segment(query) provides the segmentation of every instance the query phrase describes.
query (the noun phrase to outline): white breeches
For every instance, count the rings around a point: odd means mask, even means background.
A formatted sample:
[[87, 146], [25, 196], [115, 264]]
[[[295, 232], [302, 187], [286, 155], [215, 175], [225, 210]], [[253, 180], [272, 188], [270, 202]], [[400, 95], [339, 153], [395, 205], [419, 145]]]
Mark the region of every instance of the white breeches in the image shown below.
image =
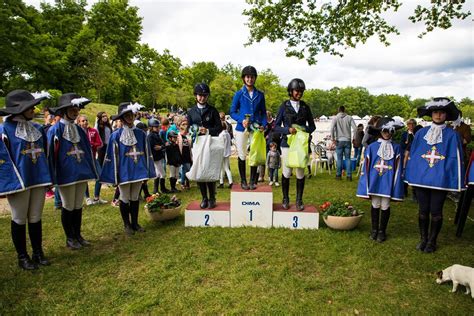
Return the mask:
[[224, 157], [221, 169], [220, 179], [220, 183], [224, 183], [224, 175], [227, 175], [228, 181], [229, 183], [233, 183], [231, 170], [230, 167], [230, 157]]
[[290, 178], [292, 174], [292, 169], [296, 169], [296, 178], [299, 179], [303, 179], [304, 177], [305, 169], [303, 168], [290, 168], [286, 167], [286, 162], [288, 158], [289, 147], [281, 147], [282, 154], [281, 161], [282, 169], [282, 173], [285, 178]]
[[372, 194], [371, 198], [371, 202], [373, 207], [375, 208], [379, 208], [382, 210], [387, 210], [390, 206], [390, 198], [386, 197], [374, 196]]
[[59, 192], [61, 199], [63, 208], [69, 211], [72, 211], [76, 209], [81, 209], [83, 205], [83, 201], [85, 193], [87, 186], [87, 182], [83, 182], [75, 184], [71, 185], [63, 186], [58, 187]]
[[234, 134], [235, 140], [235, 144], [237, 152], [239, 159], [244, 160], [245, 160], [248, 153], [248, 148], [249, 144], [251, 141], [253, 133], [251, 133], [247, 134], [244, 130], [243, 132], [239, 131], [235, 131]]
[[124, 184], [119, 185], [120, 196], [119, 199], [123, 202], [127, 204], [131, 201], [138, 201], [139, 197], [140, 190], [142, 185], [142, 181], [137, 181], [139, 182], [136, 182]]
[[20, 192], [8, 195], [7, 194], [7, 199], [9, 204], [11, 208], [12, 220], [16, 223], [20, 225], [25, 225], [28, 219], [28, 223], [35, 223], [41, 220], [44, 204], [45, 199], [46, 187], [42, 186], [44, 187], [39, 187], [30, 189]]
[[174, 178], [178, 179], [179, 177], [179, 171], [181, 166], [176, 167], [176, 166], [169, 165], [169, 168], [170, 178]]
[[163, 163], [163, 159], [159, 160], [154, 162], [155, 169], [157, 177], [160, 178], [165, 178], [166, 176]]

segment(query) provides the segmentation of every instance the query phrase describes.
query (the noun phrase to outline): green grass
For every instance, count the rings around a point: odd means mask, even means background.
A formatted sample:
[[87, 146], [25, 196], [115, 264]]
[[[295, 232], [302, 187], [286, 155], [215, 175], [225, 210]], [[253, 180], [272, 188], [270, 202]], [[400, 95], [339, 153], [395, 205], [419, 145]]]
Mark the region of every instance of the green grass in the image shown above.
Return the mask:
[[116, 115], [117, 113], [117, 106], [115, 105], [106, 104], [94, 103], [89, 103], [89, 104], [85, 106], [85, 108], [81, 110], [81, 114], [82, 114], [86, 115], [89, 121], [89, 126], [93, 127], [95, 123], [97, 113], [101, 111], [103, 111], [107, 113], [110, 119], [111, 114], [112, 115]]
[[[369, 241], [370, 219], [366, 214], [356, 230], [348, 232], [336, 232], [323, 226], [318, 230], [297, 231], [282, 229], [245, 228], [184, 228], [184, 217], [163, 224], [151, 222], [143, 211], [140, 217], [141, 224], [147, 229], [146, 233], [128, 237], [124, 236], [118, 209], [108, 206], [93, 206], [84, 208], [83, 235], [93, 242], [93, 247], [74, 252], [67, 250], [58, 212], [53, 210], [52, 201], [47, 201], [44, 215], [44, 245], [46, 253], [52, 261], [52, 266], [42, 268], [35, 273], [21, 271], [17, 266], [15, 254], [9, 235], [10, 218], [0, 218], [0, 308], [1, 314], [114, 314], [119, 313], [222, 314], [271, 314], [281, 313], [304, 314], [441, 314], [472, 315], [474, 301], [461, 291], [450, 293], [451, 285], [436, 285], [435, 272], [455, 263], [473, 266], [474, 262], [474, 224], [468, 220], [462, 239], [455, 238], [454, 203], [447, 201], [444, 209], [445, 223], [439, 238], [440, 249], [435, 254], [425, 254], [414, 250], [418, 240], [417, 205], [410, 201], [392, 205], [392, 216], [388, 229], [388, 239], [383, 245]], [[318, 175], [306, 181], [305, 204], [316, 204], [338, 197], [354, 201], [356, 206], [369, 211], [369, 202], [354, 197], [357, 182], [336, 182], [333, 175]], [[180, 194], [185, 203], [200, 197], [194, 183], [190, 192]], [[228, 189], [218, 189], [218, 200], [228, 200], [230, 195]], [[274, 189], [274, 201], [281, 201], [281, 190]], [[104, 196], [110, 200], [113, 190], [104, 188]], [[232, 166], [236, 180], [236, 164], [234, 158]], [[295, 181], [293, 177], [291, 190], [295, 191]], [[294, 191], [290, 198], [294, 201]]]

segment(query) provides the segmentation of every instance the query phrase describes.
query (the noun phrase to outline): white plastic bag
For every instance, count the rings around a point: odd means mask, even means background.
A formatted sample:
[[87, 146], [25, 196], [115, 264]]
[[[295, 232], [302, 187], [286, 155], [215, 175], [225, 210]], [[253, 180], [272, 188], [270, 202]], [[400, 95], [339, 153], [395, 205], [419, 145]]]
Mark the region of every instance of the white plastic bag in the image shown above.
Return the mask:
[[192, 151], [193, 159], [193, 164], [189, 172], [186, 173], [186, 177], [191, 181], [206, 182], [213, 182], [219, 180], [224, 153], [224, 140], [220, 137], [213, 137], [208, 134], [202, 136], [198, 136], [196, 141], [193, 145]]

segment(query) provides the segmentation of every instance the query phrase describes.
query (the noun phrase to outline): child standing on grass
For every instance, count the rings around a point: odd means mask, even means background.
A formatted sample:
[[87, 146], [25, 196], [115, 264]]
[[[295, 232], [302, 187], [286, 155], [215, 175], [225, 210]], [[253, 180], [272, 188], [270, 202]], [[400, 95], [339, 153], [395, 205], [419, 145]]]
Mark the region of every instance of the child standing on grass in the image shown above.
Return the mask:
[[227, 125], [225, 121], [223, 122], [222, 123], [222, 132], [218, 135], [224, 139], [224, 157], [223, 162], [221, 168], [220, 179], [220, 183], [219, 188], [223, 188], [224, 184], [224, 175], [226, 175], [229, 183], [228, 188], [232, 189], [233, 183], [232, 174], [230, 168], [231, 142], [231, 136], [227, 129]]
[[399, 145], [392, 142], [392, 137], [396, 129], [403, 128], [403, 123], [395, 121], [391, 118], [381, 118], [375, 126], [370, 126], [368, 132], [374, 136], [378, 137], [378, 140], [369, 145], [366, 150], [364, 164], [359, 181], [356, 196], [364, 198], [370, 198], [372, 203], [371, 212], [372, 230], [370, 238], [379, 242], [384, 242], [386, 239], [386, 230], [390, 216], [390, 200], [402, 201], [404, 196], [403, 183], [401, 178], [403, 166], [403, 155]]
[[166, 151], [167, 163], [169, 168], [170, 180], [169, 178], [170, 184], [170, 192], [174, 193], [181, 192], [176, 188], [176, 184], [179, 177], [179, 170], [181, 166], [182, 162], [181, 151], [180, 153], [177, 137], [178, 139], [178, 134], [174, 131], [170, 130], [167, 135], [168, 139], [168, 144], [166, 147]]
[[[462, 156], [462, 143], [459, 134], [451, 128], [446, 128], [446, 121], [454, 121], [459, 118], [460, 112], [452, 100], [442, 97], [433, 99], [417, 109], [418, 117], [427, 116], [432, 117], [432, 124], [419, 130], [415, 135], [410, 151], [405, 174], [405, 181], [415, 189], [419, 206], [419, 227], [421, 239], [416, 248], [426, 253], [431, 253], [437, 250], [437, 238], [443, 224], [443, 207], [448, 191], [459, 192], [465, 189], [464, 184], [465, 171]], [[430, 223], [431, 214], [431, 231], [429, 231]]]
[[122, 120], [123, 126], [112, 133], [110, 137], [102, 171], [100, 178], [101, 182], [114, 185], [118, 185], [120, 193], [120, 211], [124, 225], [124, 230], [127, 235], [146, 231], [138, 224], [139, 202], [139, 193], [143, 181], [155, 178], [156, 176], [149, 144], [144, 131], [134, 126], [134, 108], [130, 102], [122, 102], [118, 108], [118, 115], [112, 116], [112, 120]]
[[273, 184], [278, 187], [279, 186], [278, 177], [278, 173], [281, 166], [281, 159], [280, 154], [277, 149], [277, 145], [275, 142], [271, 142], [269, 146], [269, 151], [267, 155], [266, 164], [267, 168], [268, 168], [270, 180], [269, 185], [272, 186]]
[[189, 180], [186, 176], [186, 173], [190, 170], [192, 162], [191, 147], [191, 140], [189, 136], [189, 125], [188, 121], [186, 117], [180, 117], [177, 123], [178, 127], [179, 127], [178, 144], [180, 151], [182, 159], [181, 172], [181, 177], [180, 182], [183, 190], [186, 190], [190, 188]]

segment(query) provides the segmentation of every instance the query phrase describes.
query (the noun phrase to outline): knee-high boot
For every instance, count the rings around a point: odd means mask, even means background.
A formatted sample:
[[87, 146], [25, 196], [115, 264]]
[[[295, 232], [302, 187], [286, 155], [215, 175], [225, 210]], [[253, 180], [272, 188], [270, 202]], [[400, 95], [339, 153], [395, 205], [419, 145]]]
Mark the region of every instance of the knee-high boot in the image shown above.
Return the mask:
[[247, 183], [246, 176], [246, 167], [245, 160], [240, 160], [242, 159], [238, 158], [238, 165], [239, 173], [241, 180], [241, 188], [244, 190], [249, 190], [249, 187]]
[[424, 251], [428, 241], [429, 221], [428, 216], [430, 215], [424, 214], [419, 214], [418, 222], [419, 224], [420, 237], [420, 241], [418, 245], [416, 247], [417, 250]]
[[130, 205], [120, 200], [119, 202], [119, 206], [121, 215], [124, 225], [124, 230], [127, 235], [132, 235], [136, 232], [132, 229], [130, 219]]
[[160, 181], [160, 185], [161, 193], [165, 193], [166, 194], [171, 193], [166, 187], [166, 179], [164, 178], [160, 178], [159, 181]]
[[386, 210], [381, 210], [380, 228], [379, 229], [377, 239], [378, 242], [384, 242], [386, 239], [386, 229], [389, 221], [390, 215], [390, 207]]
[[159, 186], [160, 180], [161, 179], [158, 178], [154, 179], [153, 194], [155, 194], [159, 192]]
[[175, 193], [182, 192], [176, 188], [177, 178], [171, 177], [170, 178], [170, 185], [171, 189], [170, 191], [171, 193]]
[[45, 266], [49, 266], [51, 264], [45, 256], [42, 247], [42, 224], [41, 220], [35, 223], [28, 223], [28, 230], [33, 252], [32, 259], [36, 264]]
[[216, 183], [214, 182], [209, 182], [208, 181], [207, 186], [209, 193], [209, 203], [208, 208], [211, 209], [215, 208], [216, 206]]
[[26, 245], [26, 225], [21, 225], [11, 220], [11, 234], [12, 240], [16, 250], [18, 257], [18, 263], [19, 267], [25, 270], [33, 270], [38, 268], [36, 264], [31, 260], [27, 252]]
[[207, 194], [207, 184], [204, 182], [197, 182], [201, 193], [202, 199], [201, 203], [200, 204], [200, 208], [203, 209], [207, 208], [209, 205], [209, 200]]
[[92, 244], [91, 243], [83, 238], [81, 234], [82, 222], [82, 208], [73, 211], [73, 225], [75, 237], [77, 241], [82, 245], [80, 246], [89, 246]]
[[377, 236], [379, 228], [380, 210], [380, 208], [376, 208], [372, 206], [371, 209], [371, 224], [372, 228], [370, 238], [375, 241], [376, 239], [377, 241]]
[[134, 231], [139, 232], [145, 232], [145, 228], [144, 230], [138, 223], [139, 207], [139, 202], [138, 200], [136, 201], [130, 201], [130, 206], [131, 222], [131, 226]]
[[255, 190], [257, 187], [257, 181], [258, 177], [257, 170], [258, 167], [256, 166], [251, 166], [250, 169], [250, 184], [249, 186], [250, 190]]
[[424, 250], [425, 253], [431, 253], [436, 251], [437, 247], [437, 238], [442, 226], [443, 220], [442, 216], [438, 216], [434, 217], [432, 216], [431, 220], [431, 224], [430, 233], [428, 241]]
[[282, 193], [283, 195], [282, 208], [286, 210], [289, 209], [290, 205], [289, 204], [289, 191], [290, 179], [285, 177], [286, 176], [282, 175]]
[[302, 211], [304, 210], [304, 206], [302, 198], [303, 196], [305, 181], [305, 177], [301, 178], [303, 179], [297, 179], [296, 184], [297, 184], [296, 201], [296, 208], [298, 211]]
[[66, 247], [67, 247], [72, 250], [77, 250], [81, 248], [82, 248], [81, 244], [78, 242], [75, 236], [73, 224], [74, 217], [73, 211], [70, 211], [62, 207], [61, 212], [61, 219], [63, 228], [66, 235]]

